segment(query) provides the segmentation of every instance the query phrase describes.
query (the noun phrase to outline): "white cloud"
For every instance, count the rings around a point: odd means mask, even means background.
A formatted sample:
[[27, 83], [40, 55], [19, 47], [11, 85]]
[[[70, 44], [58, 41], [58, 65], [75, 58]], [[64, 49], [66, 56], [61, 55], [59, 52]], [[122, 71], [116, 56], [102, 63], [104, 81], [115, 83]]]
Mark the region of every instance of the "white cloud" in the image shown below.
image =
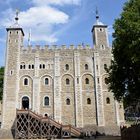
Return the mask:
[[[58, 38], [57, 37], [58, 32], [62, 30], [59, 29], [58, 31], [57, 25], [61, 25], [66, 24], [69, 22], [69, 15], [68, 15], [63, 11], [55, 7], [52, 6], [55, 5], [79, 5], [81, 1], [82, 0], [31, 0], [33, 7], [30, 7], [29, 9], [22, 11], [20, 11], [19, 18], [19, 24], [22, 26], [25, 33], [25, 38], [27, 42], [29, 32], [30, 28], [32, 33], [31, 36], [32, 41], [38, 42], [40, 41], [44, 41], [47, 43], [52, 43], [57, 42]], [[8, 27], [13, 24], [14, 24], [14, 19], [15, 13], [16, 12], [11, 9], [6, 9], [8, 10], [3, 11], [2, 16], [2, 20], [0, 20], [0, 26]], [[11, 2], [13, 0], [6, 0], [7, 2]]]
[[74, 5], [79, 5], [81, 2], [81, 0], [32, 0], [32, 3], [38, 6], [47, 5], [63, 5], [67, 4]]

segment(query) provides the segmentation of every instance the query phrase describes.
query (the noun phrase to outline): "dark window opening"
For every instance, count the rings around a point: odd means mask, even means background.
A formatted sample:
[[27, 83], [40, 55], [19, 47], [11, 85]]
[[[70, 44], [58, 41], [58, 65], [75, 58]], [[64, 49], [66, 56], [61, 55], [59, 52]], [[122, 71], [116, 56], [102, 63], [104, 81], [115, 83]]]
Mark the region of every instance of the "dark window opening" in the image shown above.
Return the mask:
[[99, 85], [100, 80], [99, 82], [99, 78], [97, 78], [97, 81]]
[[49, 79], [47, 78], [45, 78], [45, 85], [48, 85], [49, 83]]
[[69, 85], [70, 84], [70, 80], [68, 79], [66, 79], [66, 85]]
[[88, 64], [85, 64], [85, 70], [88, 70]]
[[29, 69], [31, 69], [31, 65], [29, 65]]
[[66, 99], [66, 105], [70, 105], [70, 99]]
[[28, 79], [26, 77], [24, 80], [24, 85], [28, 85]]
[[32, 65], [32, 69], [34, 69], [34, 65]]
[[66, 71], [67, 70], [69, 70], [69, 65], [67, 63], [65, 66]]
[[79, 78], [77, 78], [77, 84], [79, 84]]
[[108, 78], [103, 79], [105, 80], [105, 84], [108, 84], [109, 83]]
[[85, 80], [85, 84], [89, 84], [89, 79], [87, 77]]
[[45, 64], [43, 64], [43, 69], [45, 69]]
[[104, 64], [104, 68], [106, 71], [107, 67], [107, 64]]
[[25, 109], [29, 109], [29, 98], [26, 96], [22, 98], [22, 108]]
[[87, 104], [91, 104], [91, 99], [89, 97], [87, 100]]
[[49, 106], [49, 97], [45, 97], [44, 100], [44, 104], [45, 106]]
[[110, 104], [110, 98], [108, 96], [106, 99], [106, 103], [109, 104]]

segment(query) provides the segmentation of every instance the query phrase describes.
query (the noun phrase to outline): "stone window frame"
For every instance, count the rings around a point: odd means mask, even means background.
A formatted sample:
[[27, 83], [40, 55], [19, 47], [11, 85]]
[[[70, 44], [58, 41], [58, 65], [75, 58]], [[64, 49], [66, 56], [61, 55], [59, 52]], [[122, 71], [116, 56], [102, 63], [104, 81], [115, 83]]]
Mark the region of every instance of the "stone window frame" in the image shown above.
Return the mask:
[[99, 31], [100, 32], [104, 32], [104, 29], [103, 28], [99, 28], [98, 32]]
[[[29, 86], [30, 85], [29, 78], [28, 77], [24, 77], [23, 82], [23, 86]], [[25, 79], [27, 79], [27, 84], [25, 84]]]
[[105, 50], [105, 45], [101, 44], [100, 47], [101, 50]]
[[107, 79], [105, 76], [104, 81], [107, 86], [109, 82], [108, 83], [108, 78]]
[[10, 70], [9, 74], [11, 77], [14, 73], [14, 70]]
[[106, 98], [106, 103], [107, 105], [112, 104], [109, 102], [111, 102], [109, 97]]
[[108, 69], [107, 68], [107, 64], [104, 64], [104, 70]]
[[20, 69], [25, 70], [26, 68], [26, 66], [25, 62], [21, 62], [20, 65]]
[[90, 81], [89, 83], [89, 78], [85, 78], [85, 84], [88, 85], [89, 85]]
[[[44, 77], [44, 84], [45, 86], [49, 86], [50, 84], [50, 78], [48, 77]], [[46, 79], [48, 79], [48, 84], [46, 84]]]
[[65, 69], [67, 72], [70, 68], [69, 69], [69, 64], [67, 64], [65, 65]]
[[88, 64], [85, 64], [85, 70], [88, 70], [89, 68]]
[[87, 98], [87, 104], [90, 105], [91, 105], [91, 98]]
[[70, 98], [66, 98], [66, 105], [71, 105], [71, 101]]
[[[43, 107], [50, 107], [50, 97], [45, 95], [43, 98]], [[45, 98], [49, 99], [48, 100], [48, 104], [45, 104]]]
[[46, 67], [46, 65], [44, 64], [42, 64], [42, 69], [45, 69]]
[[65, 81], [66, 85], [70, 85], [70, 79], [68, 78], [67, 77]]

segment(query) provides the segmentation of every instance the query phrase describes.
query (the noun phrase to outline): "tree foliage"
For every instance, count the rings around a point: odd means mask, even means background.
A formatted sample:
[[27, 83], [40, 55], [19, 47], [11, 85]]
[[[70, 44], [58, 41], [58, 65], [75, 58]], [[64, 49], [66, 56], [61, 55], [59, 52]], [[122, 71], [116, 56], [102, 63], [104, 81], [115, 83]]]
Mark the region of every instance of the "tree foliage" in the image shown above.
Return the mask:
[[0, 70], [0, 100], [2, 100], [3, 90], [3, 86], [4, 74], [4, 67], [1, 67]]
[[108, 82], [109, 80], [109, 89], [113, 92], [115, 97], [117, 100], [121, 100], [123, 98], [125, 102], [130, 103], [134, 102], [139, 101], [140, 97], [140, 0], [129, 0], [129, 1], [125, 3], [122, 13], [118, 19], [116, 19], [113, 27], [114, 29], [113, 37], [114, 37], [112, 52], [114, 57], [111, 63], [111, 64], [110, 68], [106, 71], [109, 73]]

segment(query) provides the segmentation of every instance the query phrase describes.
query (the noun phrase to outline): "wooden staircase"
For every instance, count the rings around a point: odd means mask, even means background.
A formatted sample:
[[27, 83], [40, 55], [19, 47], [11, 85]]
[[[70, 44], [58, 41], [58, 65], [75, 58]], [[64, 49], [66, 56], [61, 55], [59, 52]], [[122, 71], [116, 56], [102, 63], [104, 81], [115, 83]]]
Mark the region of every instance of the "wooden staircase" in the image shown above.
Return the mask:
[[61, 138], [80, 137], [81, 135], [81, 131], [78, 129], [70, 125], [63, 125], [50, 118], [47, 116], [43, 117], [35, 113], [30, 110], [17, 110], [17, 112], [15, 124], [15, 138], [18, 139], [33, 139], [40, 138], [38, 139], [55, 138]]

